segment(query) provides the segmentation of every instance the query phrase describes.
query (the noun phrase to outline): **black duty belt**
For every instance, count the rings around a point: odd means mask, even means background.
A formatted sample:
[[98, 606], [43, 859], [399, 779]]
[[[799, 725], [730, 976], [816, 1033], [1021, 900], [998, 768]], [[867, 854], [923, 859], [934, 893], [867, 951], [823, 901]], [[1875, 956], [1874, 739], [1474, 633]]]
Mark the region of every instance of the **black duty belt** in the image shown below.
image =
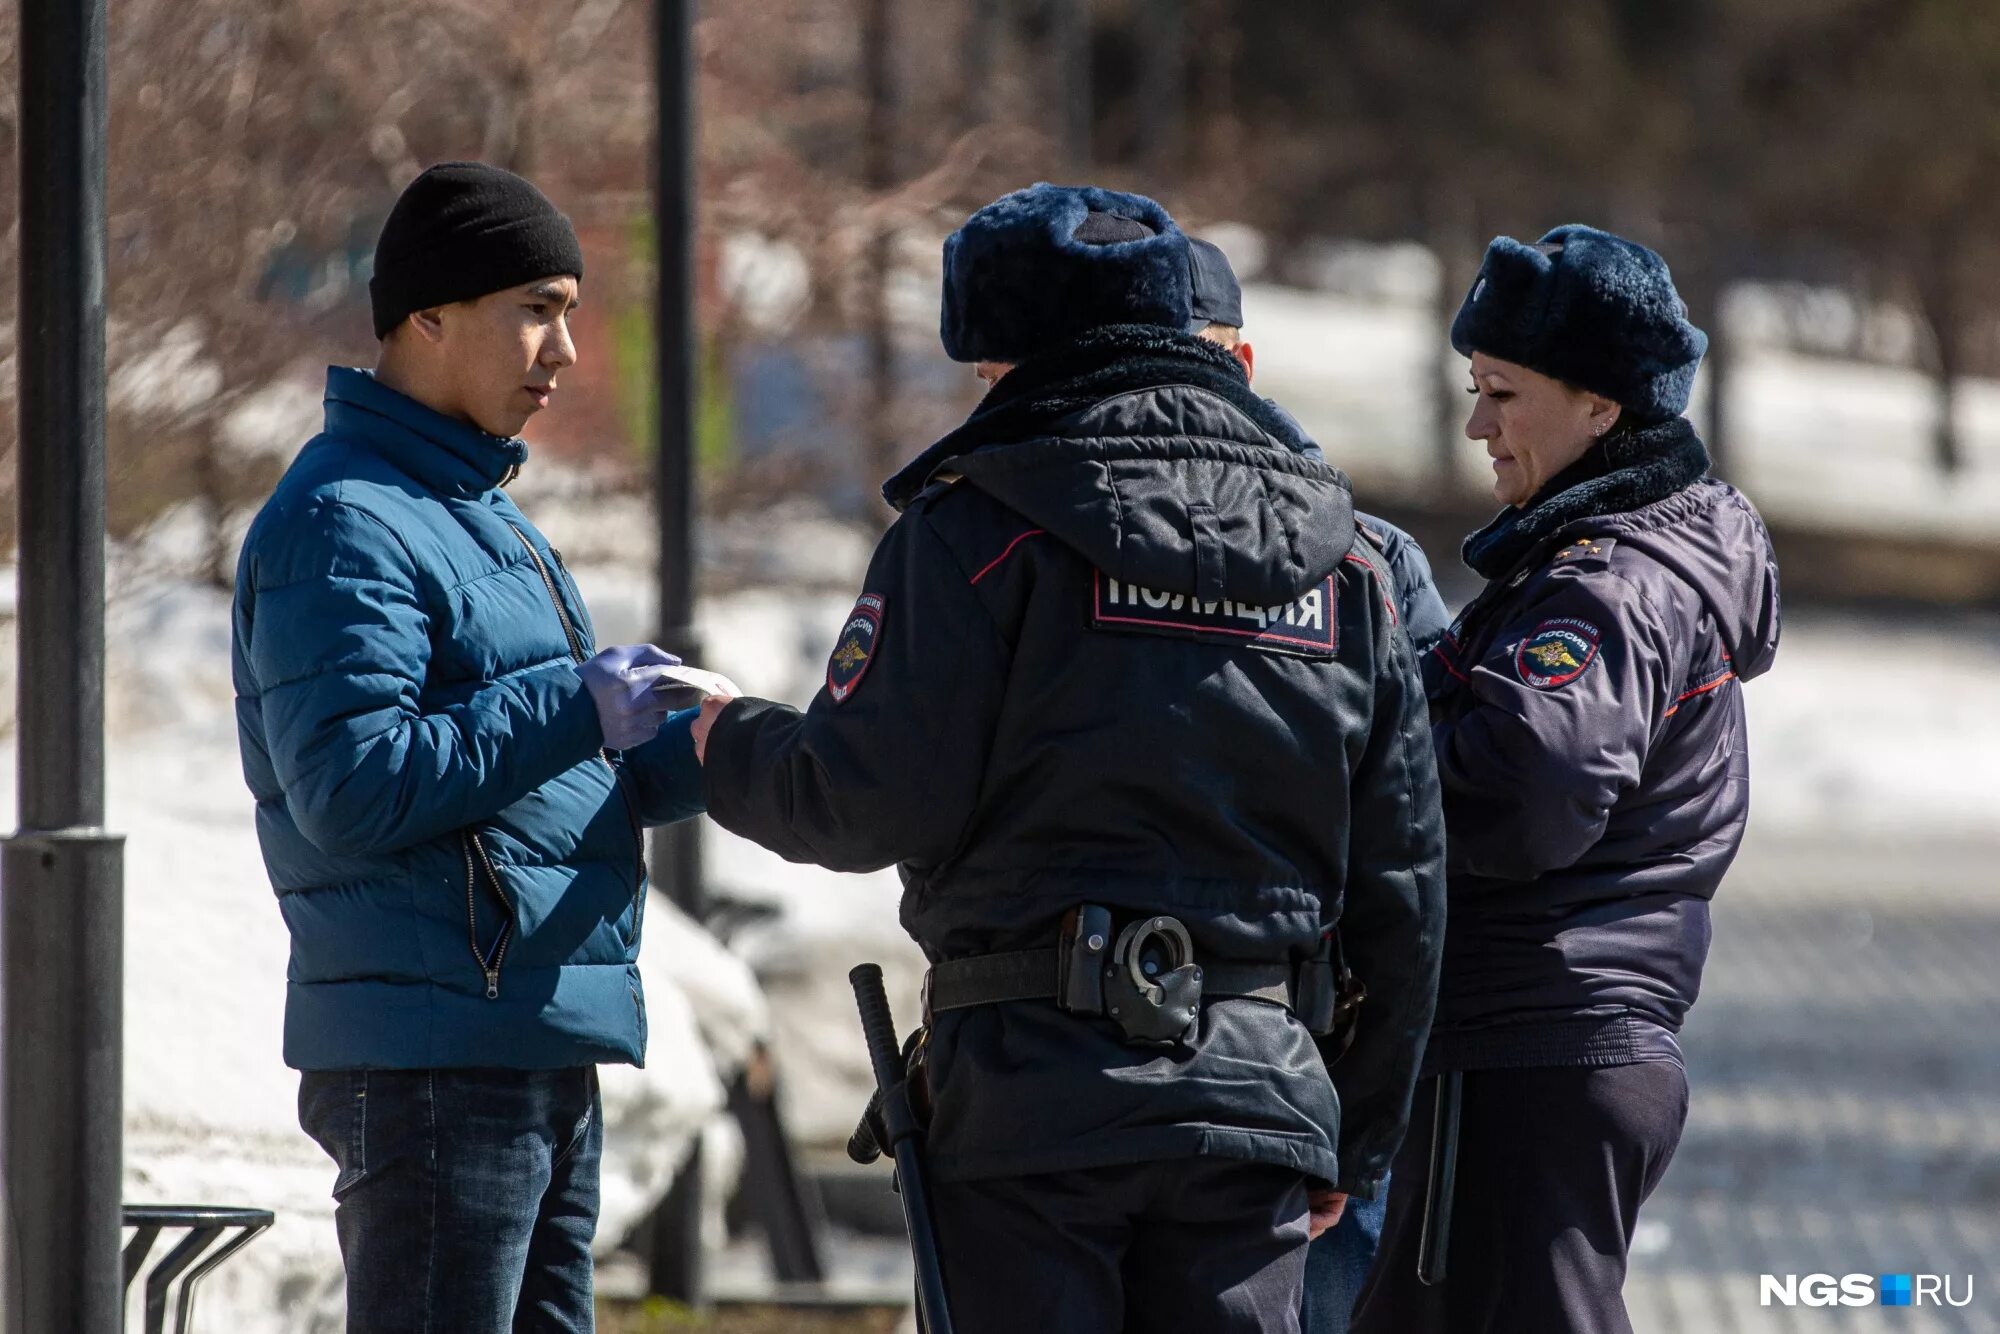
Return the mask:
[[[1190, 932], [1183, 923], [1163, 913], [1140, 918], [1115, 931], [1110, 908], [1086, 903], [1067, 912], [1055, 947], [990, 954], [936, 964], [925, 977], [925, 1023], [938, 1012], [1006, 1002], [1052, 1001], [1067, 1014], [1111, 1019], [1135, 1045], [1172, 1045], [1193, 1040], [1204, 996], [1253, 998], [1289, 1008], [1295, 1005], [1293, 967], [1289, 964], [1197, 959]], [[1310, 1010], [1334, 1010], [1331, 992]]]
[[[927, 975], [926, 992], [930, 1013], [998, 1003], [1059, 999], [1063, 993], [1059, 985], [1060, 957], [1055, 947], [1046, 947], [946, 961], [933, 966]], [[1284, 963], [1249, 963], [1212, 960], [1195, 964], [1203, 997], [1247, 997], [1284, 1005], [1290, 1005], [1292, 968]]]

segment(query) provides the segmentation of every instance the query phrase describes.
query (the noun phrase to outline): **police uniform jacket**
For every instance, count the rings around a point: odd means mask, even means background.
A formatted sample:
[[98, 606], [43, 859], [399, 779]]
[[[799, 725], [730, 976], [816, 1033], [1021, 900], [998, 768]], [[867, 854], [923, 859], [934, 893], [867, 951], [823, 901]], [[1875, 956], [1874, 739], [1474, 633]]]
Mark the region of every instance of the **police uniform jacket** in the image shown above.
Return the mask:
[[906, 886], [901, 921], [934, 961], [1054, 944], [1064, 912], [1083, 902], [1110, 906], [1122, 920], [1163, 911], [1184, 921], [1204, 957], [1252, 962], [1297, 961], [1338, 921], [1347, 958], [1369, 989], [1357, 1042], [1335, 1069], [1339, 1100], [1314, 1040], [1286, 1007], [1247, 997], [1207, 1002], [1192, 1040], [1167, 1049], [1128, 1045], [1114, 1023], [1030, 1000], [942, 1012], [929, 1037], [931, 1168], [943, 1179], [1049, 1172], [1206, 1154], [1280, 1165], [1366, 1193], [1399, 1143], [1432, 1006], [1442, 910], [1441, 831], [1421, 680], [1377, 551], [1356, 539], [1345, 477], [1296, 453], [1226, 351], [1160, 328], [1099, 330], [1006, 375], [967, 423], [927, 451], [884, 490], [903, 512], [881, 542], [817, 696], [805, 712], [753, 699], [726, 708], [706, 743], [706, 791], [714, 819], [790, 858], [855, 871], [897, 863]]
[[1491, 580], [1428, 657], [1425, 668], [1448, 831], [1449, 917], [1439, 1008], [1427, 1065], [1436, 1070], [1679, 1059], [1673, 1036], [1696, 996], [1710, 938], [1710, 901], [1739, 846], [1748, 814], [1749, 779], [1742, 684], [1770, 669], [1779, 636], [1778, 570], [1766, 530], [1748, 499], [1707, 473], [1708, 455], [1688, 422], [1682, 419], [1619, 433], [1550, 483], [1524, 510], [1507, 512], [1466, 544], [1467, 561]]

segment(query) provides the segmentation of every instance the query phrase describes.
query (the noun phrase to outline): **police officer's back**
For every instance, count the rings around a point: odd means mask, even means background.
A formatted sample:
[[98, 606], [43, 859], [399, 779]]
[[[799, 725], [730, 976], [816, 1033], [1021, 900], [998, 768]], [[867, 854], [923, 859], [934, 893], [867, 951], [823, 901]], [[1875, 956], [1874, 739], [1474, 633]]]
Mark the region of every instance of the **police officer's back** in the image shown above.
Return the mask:
[[[1287, 447], [1288, 422], [1255, 396], [1228, 352], [1188, 334], [1186, 240], [1158, 204], [1135, 196], [1038, 186], [984, 208], [946, 245], [945, 350], [998, 382], [973, 416], [887, 484], [901, 516], [883, 540], [810, 710], [739, 700], [720, 712], [705, 740], [709, 810], [722, 824], [792, 858], [855, 871], [898, 862], [906, 885], [901, 919], [934, 962], [924, 1060], [932, 1107], [928, 1153], [945, 1275], [960, 1330], [1112, 1330], [1128, 1319], [1210, 1330], [1295, 1329], [1309, 1184], [1368, 1190], [1399, 1142], [1436, 985], [1442, 841], [1424, 700], [1379, 554], [1356, 538], [1345, 478]], [[1321, 1052], [1343, 958], [1367, 988], [1337, 1110]]]

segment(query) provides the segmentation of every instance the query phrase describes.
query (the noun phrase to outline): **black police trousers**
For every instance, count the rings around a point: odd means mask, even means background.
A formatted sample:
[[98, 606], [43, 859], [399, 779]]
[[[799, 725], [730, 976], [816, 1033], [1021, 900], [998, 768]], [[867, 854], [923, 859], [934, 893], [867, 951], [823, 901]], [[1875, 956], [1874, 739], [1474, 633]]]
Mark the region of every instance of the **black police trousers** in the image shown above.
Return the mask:
[[1122, 1331], [1188, 1330], [1212, 1334], [1297, 1334], [1308, 1240], [1306, 1181], [1297, 1171], [1210, 1156], [1027, 1176], [932, 1184], [932, 1210], [948, 1301], [956, 1334], [1116, 1334]]
[[1632, 1334], [1621, 1293], [1639, 1208], [1660, 1181], [1680, 1138], [1688, 1107], [1688, 1085], [1679, 1063], [1647, 1062], [1611, 1067], [1553, 1067], [1464, 1072], [1456, 1174], [1444, 1280], [1428, 1287], [1417, 1278], [1439, 1078], [1419, 1082], [1407, 1137], [1394, 1163], [1381, 1248], [1357, 1306], [1351, 1334]]

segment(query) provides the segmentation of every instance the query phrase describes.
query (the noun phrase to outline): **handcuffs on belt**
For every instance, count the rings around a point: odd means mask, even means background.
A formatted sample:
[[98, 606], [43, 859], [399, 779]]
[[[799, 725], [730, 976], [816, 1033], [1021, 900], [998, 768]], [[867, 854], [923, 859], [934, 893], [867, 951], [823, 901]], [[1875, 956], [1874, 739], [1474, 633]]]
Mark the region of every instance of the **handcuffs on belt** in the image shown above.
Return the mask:
[[1218, 960], [1206, 969], [1197, 959], [1191, 933], [1181, 920], [1157, 913], [1133, 920], [1114, 935], [1114, 918], [1108, 907], [1084, 903], [1065, 914], [1053, 957], [1045, 947], [951, 960], [934, 965], [925, 978], [925, 1024], [938, 1011], [1007, 1001], [1050, 1000], [1066, 1013], [1112, 1020], [1129, 1044], [1164, 1047], [1193, 1040], [1206, 987], [1212, 997], [1250, 996], [1288, 1007], [1314, 1035], [1329, 1063], [1347, 1050], [1365, 989], [1344, 965], [1337, 929], [1324, 932], [1314, 954], [1296, 965]]

